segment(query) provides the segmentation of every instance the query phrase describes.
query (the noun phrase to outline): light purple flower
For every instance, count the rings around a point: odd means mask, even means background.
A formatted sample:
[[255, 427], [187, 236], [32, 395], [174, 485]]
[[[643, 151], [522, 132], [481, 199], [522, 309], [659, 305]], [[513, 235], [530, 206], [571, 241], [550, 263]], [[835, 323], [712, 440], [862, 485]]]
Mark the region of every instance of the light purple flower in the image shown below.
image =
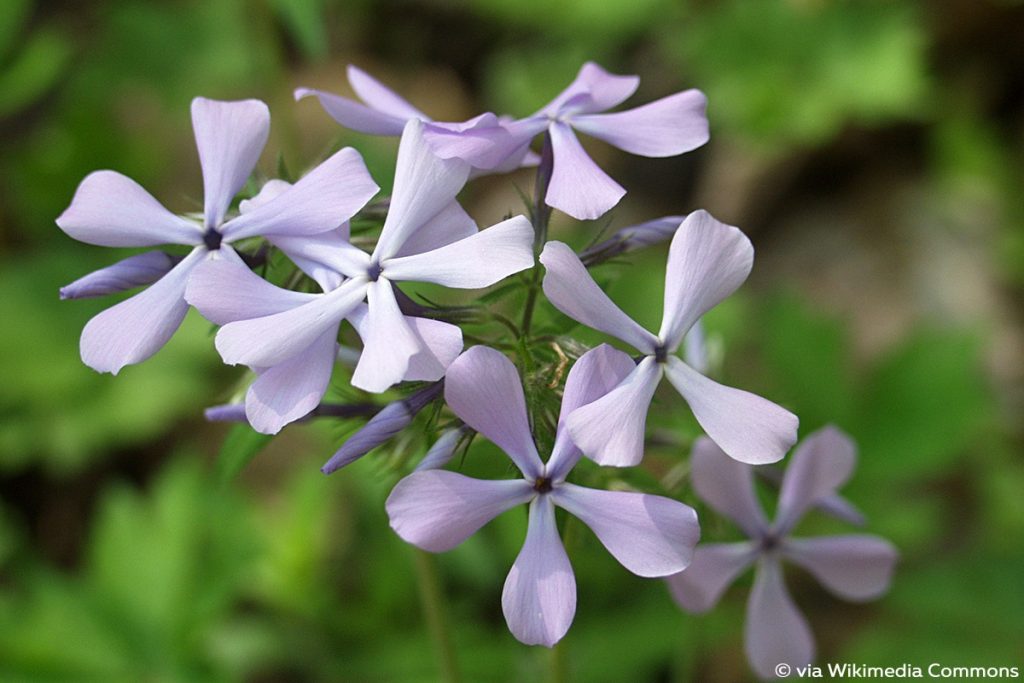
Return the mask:
[[354, 65], [348, 65], [347, 76], [350, 85], [362, 102], [319, 90], [304, 88], [295, 89], [294, 95], [296, 100], [315, 96], [327, 113], [343, 126], [369, 135], [400, 136], [409, 120], [420, 120], [431, 134], [427, 139], [434, 152], [445, 159], [460, 159], [470, 164], [475, 172], [504, 173], [522, 166], [536, 165], [537, 157], [529, 151], [530, 136], [513, 139], [507, 127], [513, 120], [488, 113], [482, 114], [465, 122], [455, 123], [435, 121], [399, 95]]
[[377, 191], [358, 153], [348, 147], [336, 153], [278, 197], [246, 215], [226, 220], [228, 207], [249, 176], [266, 141], [269, 129], [269, 113], [265, 104], [256, 100], [225, 102], [197, 98], [192, 101], [192, 119], [204, 180], [204, 212], [201, 220], [174, 215], [134, 181], [114, 171], [97, 171], [84, 178], [70, 205], [57, 220], [58, 227], [77, 240], [101, 246], [133, 247], [178, 244], [194, 247], [190, 253], [178, 262], [169, 264], [158, 253], [134, 256], [65, 287], [65, 297], [88, 296], [108, 288], [153, 283], [148, 289], [98, 314], [87, 323], [81, 338], [82, 361], [98, 371], [116, 374], [122, 367], [145, 360], [162, 347], [180, 325], [188, 309], [183, 295], [191, 272], [200, 262], [212, 258], [240, 264], [240, 259], [228, 244], [255, 235], [310, 235], [331, 230], [356, 213]]
[[513, 364], [499, 352], [481, 345], [468, 350], [451, 365], [445, 379], [447, 405], [470, 427], [484, 435], [508, 454], [522, 474], [521, 480], [483, 481], [445, 470], [417, 471], [399, 482], [385, 504], [393, 528], [404, 540], [428, 551], [439, 552], [452, 549], [497, 515], [520, 504], [529, 503], [529, 520], [526, 541], [505, 582], [501, 604], [512, 635], [524, 643], [552, 646], [565, 635], [574, 617], [576, 601], [575, 579], [555, 524], [555, 505], [563, 508], [588, 525], [606, 548], [625, 568], [643, 577], [667, 576], [687, 566], [700, 533], [695, 511], [682, 503], [659, 496], [630, 492], [594, 490], [568, 483], [565, 478], [581, 456], [565, 429], [565, 418], [572, 410], [591, 401], [618, 383], [634, 366], [624, 353], [603, 345], [580, 357], [567, 378], [553, 451], [546, 464], [540, 459], [531, 433], [520, 378]]
[[657, 336], [637, 325], [599, 288], [575, 253], [565, 243], [549, 242], [539, 258], [547, 270], [543, 283], [544, 292], [557, 309], [581, 323], [611, 335], [631, 345], [646, 356], [624, 381], [606, 396], [573, 412], [568, 421], [569, 432], [583, 452], [600, 464], [618, 466], [636, 465], [642, 458], [646, 414], [656, 388], [664, 374], [689, 405], [702, 428], [728, 455], [746, 463], [761, 464], [780, 460], [796, 440], [798, 420], [792, 413], [761, 397], [711, 381], [674, 354], [699, 318], [738, 288], [752, 268], [753, 247], [739, 229], [719, 222], [703, 210], [688, 215], [673, 237], [668, 256], [662, 325]]
[[612, 113], [602, 113], [620, 104], [631, 96], [639, 86], [639, 77], [610, 74], [593, 62], [587, 62], [581, 68], [575, 80], [552, 101], [532, 116], [506, 126], [515, 139], [528, 139], [546, 130], [550, 134], [554, 161], [552, 176], [545, 199], [547, 204], [579, 219], [593, 219], [602, 215], [618, 203], [626, 191], [588, 156], [573, 132], [579, 131], [600, 139], [624, 151], [647, 157], [668, 157], [690, 151], [706, 143], [709, 138], [705, 95], [698, 90], [690, 89], [629, 110]]
[[666, 579], [674, 597], [685, 610], [698, 613], [711, 609], [734, 579], [749, 566], [756, 564], [757, 573], [747, 606], [745, 648], [750, 665], [760, 677], [773, 678], [777, 664], [786, 663], [793, 667], [808, 665], [814, 658], [814, 640], [806, 620], [797, 609], [783, 583], [781, 559], [789, 560], [811, 573], [826, 588], [839, 597], [856, 602], [877, 598], [888, 589], [898, 551], [884, 539], [864, 534], [793, 539], [789, 534], [805, 512], [830, 496], [849, 478], [855, 463], [855, 447], [850, 438], [834, 427], [827, 427], [807, 437], [794, 452], [782, 483], [775, 522], [769, 522], [756, 498], [753, 485], [753, 468], [729, 458], [710, 441], [702, 438], [695, 443], [691, 462], [693, 482], [697, 495], [717, 511], [735, 521], [750, 540], [741, 542], [700, 544], [691, 564], [686, 570]]
[[[308, 367], [310, 353], [334, 360], [334, 342], [341, 319], [351, 317], [365, 344], [352, 377], [353, 386], [377, 393], [404, 379], [436, 379], [444, 372], [424, 335], [443, 335], [446, 348], [451, 336], [433, 320], [415, 324], [400, 311], [392, 283], [400, 281], [430, 282], [456, 288], [480, 289], [533, 265], [533, 229], [526, 217], [518, 216], [481, 231], [454, 199], [465, 183], [470, 166], [459, 160], [439, 160], [422, 141], [422, 123], [415, 119], [408, 123], [399, 149], [394, 188], [387, 217], [373, 254], [368, 254], [341, 239], [325, 245], [307, 241], [305, 257], [311, 267], [321, 266], [338, 274], [340, 284], [320, 294], [305, 295], [279, 290], [275, 311], [235, 311], [239, 290], [244, 291], [241, 272], [219, 264], [202, 269], [202, 279], [223, 279], [225, 287], [196, 283], [188, 294], [200, 311], [216, 311], [226, 322], [216, 336], [216, 346], [225, 362], [259, 368], [276, 368], [292, 363], [290, 373]], [[302, 245], [289, 245], [291, 257]], [[235, 286], [226, 281], [232, 278], [240, 280]]]
[[[337, 340], [341, 319], [337, 319], [299, 355], [269, 366], [250, 366], [257, 376], [245, 394], [245, 416], [256, 431], [275, 434], [286, 425], [307, 415], [318, 406], [328, 387], [339, 352]], [[196, 268], [186, 290], [185, 298], [211, 322], [221, 325], [283, 313], [316, 301], [319, 295], [282, 289], [262, 279], [244, 265], [217, 261], [203, 264]], [[410, 381], [432, 381], [440, 379], [448, 365], [462, 350], [461, 329], [442, 321], [406, 317], [405, 322], [421, 346], [420, 351], [411, 359], [402, 379]], [[291, 251], [285, 251], [329, 293], [344, 280], [340, 275]], [[365, 327], [367, 305], [359, 303], [346, 317], [360, 330]], [[301, 241], [306, 244], [326, 241], [323, 234]]]

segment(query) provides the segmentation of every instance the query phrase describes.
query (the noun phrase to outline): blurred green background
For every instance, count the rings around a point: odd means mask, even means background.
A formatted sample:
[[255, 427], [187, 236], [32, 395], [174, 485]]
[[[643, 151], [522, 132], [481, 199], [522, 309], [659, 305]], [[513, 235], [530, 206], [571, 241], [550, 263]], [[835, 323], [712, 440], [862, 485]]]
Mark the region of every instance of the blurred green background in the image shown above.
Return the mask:
[[[343, 132], [312, 102], [292, 103], [291, 89], [307, 85], [345, 93], [344, 65], [358, 63], [438, 119], [465, 119], [483, 110], [527, 115], [569, 82], [584, 59], [642, 77], [637, 104], [692, 86], [709, 94], [712, 143], [691, 155], [653, 161], [585, 143], [630, 193], [607, 219], [580, 226], [556, 217], [554, 236], [583, 246], [599, 229], [702, 208], [747, 231], [758, 251], [750, 282], [706, 321], [722, 379], [778, 400], [802, 417], [802, 435], [833, 421], [861, 444], [860, 467], [844, 492], [903, 553], [891, 594], [867, 606], [838, 602], [797, 570], [787, 577], [819, 640], [820, 660], [872, 664], [1023, 665], [1024, 653], [1024, 5], [1010, 0], [841, 0], [564, 0], [182, 0], [177, 2], [4, 0], [0, 8], [0, 681], [434, 681], [438, 671], [419, 607], [411, 550], [389, 531], [382, 503], [394, 478], [386, 462], [373, 456], [330, 478], [317, 471], [350, 425], [294, 425], [270, 443], [239, 477], [226, 477], [216, 457], [227, 434], [239, 449], [264, 442], [201, 420], [202, 407], [228, 400], [240, 377], [216, 358], [209, 326], [192, 312], [182, 331], [153, 359], [112, 379], [80, 364], [76, 341], [84, 323], [113, 299], [59, 302], [57, 288], [124, 255], [72, 241], [53, 224], [86, 172], [109, 167], [133, 177], [175, 212], [201, 206], [201, 181], [187, 113], [191, 97], [262, 98], [272, 106], [272, 135], [260, 169], [307, 168], [338, 142], [357, 146], [380, 183], [387, 184], [397, 143]], [[741, 655], [745, 588], [733, 588], [717, 611], [698, 619], [678, 611], [659, 582], [640, 580], [621, 569], [587, 531], [572, 550], [581, 605], [561, 654], [571, 680], [732, 681], [751, 677]], [[500, 617], [500, 586], [521, 542], [525, 518], [511, 512], [437, 563], [448, 594], [460, 664], [468, 681], [543, 680], [551, 653], [517, 644]], [[617, 300], [643, 323], [654, 323], [659, 310], [664, 248], [599, 270]], [[487, 178], [469, 189], [466, 203], [483, 226], [521, 208], [510, 179]], [[693, 424], [662, 418], [649, 462], [652, 473], [672, 474]], [[729, 526], [705, 514], [705, 538], [727, 538]], [[686, 412], [670, 391], [657, 400], [669, 417]], [[815, 519], [808, 531], [843, 532], [843, 525]], [[694, 503], [684, 476], [673, 492]]]

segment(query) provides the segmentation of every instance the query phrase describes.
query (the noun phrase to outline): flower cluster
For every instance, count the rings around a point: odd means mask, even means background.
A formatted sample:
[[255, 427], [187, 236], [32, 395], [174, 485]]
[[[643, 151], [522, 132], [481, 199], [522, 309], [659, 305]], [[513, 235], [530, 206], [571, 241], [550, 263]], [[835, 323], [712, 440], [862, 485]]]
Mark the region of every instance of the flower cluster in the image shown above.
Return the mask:
[[[455, 547], [498, 514], [522, 504], [530, 506], [526, 539], [505, 583], [501, 603], [510, 631], [523, 643], [552, 646], [567, 633], [576, 609], [576, 584], [554, 515], [558, 506], [583, 522], [622, 566], [642, 577], [666, 577], [679, 604], [693, 612], [709, 609], [738, 571], [755, 562], [759, 567], [748, 614], [747, 651], [757, 673], [767, 676], [779, 662], [808, 663], [814, 650], [808, 629], [782, 586], [779, 557], [801, 564], [842, 596], [863, 600], [884, 592], [896, 554], [886, 542], [869, 537], [799, 540], [788, 537], [797, 519], [812, 506], [845, 510], [833, 494], [853, 468], [852, 444], [835, 429], [807, 438], [784, 477], [778, 519], [770, 525], [753, 496], [751, 467], [780, 461], [797, 440], [797, 416], [764, 398], [708, 378], [699, 319], [744, 283], [753, 265], [753, 246], [743, 233], [701, 210], [630, 226], [578, 253], [564, 243], [546, 239], [552, 208], [582, 220], [603, 216], [626, 192], [590, 159], [575, 135], [579, 131], [633, 154], [659, 158], [691, 151], [709, 140], [704, 94], [689, 89], [635, 108], [608, 113], [634, 94], [640, 81], [586, 63], [574, 81], [538, 112], [523, 119], [486, 113], [464, 122], [437, 122], [367, 74], [350, 66], [348, 80], [359, 101], [308, 88], [295, 91], [296, 99], [314, 96], [329, 115], [348, 128], [370, 134], [400, 136], [392, 192], [371, 205], [378, 188], [355, 149], [341, 149], [297, 180], [273, 179], [232, 208], [251, 175], [268, 137], [270, 114], [262, 101], [193, 100], [192, 117], [204, 185], [203, 211], [176, 216], [132, 180], [111, 170], [88, 175], [56, 224], [69, 235], [90, 244], [121, 247], [187, 246], [186, 253], [158, 250], [136, 254], [61, 288], [62, 298], [92, 297], [149, 285], [90, 320], [81, 336], [81, 359], [97, 371], [113, 373], [151, 357], [171, 338], [191, 306], [219, 328], [214, 345], [226, 364], [248, 366], [252, 379], [242, 402], [209, 409], [208, 419], [246, 421], [257, 431], [274, 434], [293, 421], [315, 417], [373, 415], [323, 466], [326, 473], [338, 470], [409, 428], [428, 405], [447, 405], [448, 423], [430, 420], [433, 446], [394, 488], [385, 506], [394, 531], [411, 544], [435, 553]], [[636, 466], [643, 460], [648, 409], [664, 375], [683, 398], [704, 432], [692, 454], [693, 485], [700, 498], [739, 524], [751, 541], [696, 546], [701, 532], [694, 508], [667, 495], [586, 487], [570, 480], [581, 457], [611, 468]], [[611, 301], [589, 270], [615, 256], [669, 240], [662, 324], [656, 334], [643, 328]], [[529, 212], [481, 229], [456, 199], [471, 178], [536, 166], [536, 190]], [[458, 307], [418, 302], [401, 287], [415, 282], [476, 291], [517, 275], [505, 284], [523, 294], [522, 323], [516, 324], [484, 302]], [[604, 343], [588, 350], [573, 340], [542, 340], [530, 327], [541, 294], [564, 315], [637, 351], [634, 357]], [[484, 481], [444, 468], [478, 434], [505, 452], [521, 476], [510, 480]], [[523, 375], [543, 362], [536, 350], [553, 343], [560, 357], [544, 390], [561, 402], [555, 419], [524, 392]], [[362, 392], [399, 394], [378, 410], [325, 401], [332, 378], [339, 373]], [[258, 274], [278, 251], [295, 267], [283, 287]], [[468, 350], [463, 331], [480, 322], [501, 324], [502, 334], [474, 333]], [[374, 241], [353, 238], [354, 225], [379, 227]], [[530, 148], [543, 135], [539, 154]]]

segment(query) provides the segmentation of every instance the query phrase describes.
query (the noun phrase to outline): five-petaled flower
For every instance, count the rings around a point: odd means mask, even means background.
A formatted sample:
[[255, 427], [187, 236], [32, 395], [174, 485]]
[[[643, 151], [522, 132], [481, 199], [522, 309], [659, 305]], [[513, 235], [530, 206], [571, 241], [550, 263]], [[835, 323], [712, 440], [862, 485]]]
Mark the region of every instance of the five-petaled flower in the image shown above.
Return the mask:
[[529, 425], [524, 395], [517, 370], [503, 354], [489, 347], [473, 346], [450, 365], [445, 382], [445, 399], [455, 414], [506, 452], [523, 475], [520, 480], [486, 481], [439, 469], [418, 471], [399, 482], [385, 503], [392, 527], [403, 539], [428, 551], [441, 552], [455, 547], [497, 515], [520, 504], [529, 503], [529, 520], [526, 541], [506, 580], [501, 602], [510, 631], [523, 643], [551, 646], [563, 637], [572, 622], [576, 605], [575, 579], [555, 523], [554, 506], [562, 507], [589, 526], [609, 552], [629, 570], [643, 577], [668, 576], [687, 566], [700, 533], [695, 511], [687, 505], [664, 497], [633, 492], [593, 490], [565, 481], [581, 454], [570, 439], [564, 423], [568, 413], [604, 394], [630, 372], [634, 363], [623, 353], [603, 344], [580, 357], [567, 377], [553, 449], [546, 463], [540, 460]]
[[796, 440], [798, 420], [792, 413], [761, 397], [711, 381], [675, 355], [689, 329], [708, 311], [738, 288], [751, 271], [754, 248], [739, 229], [719, 222], [704, 211], [695, 211], [684, 220], [673, 237], [668, 255], [662, 324], [657, 337], [628, 317], [598, 286], [575, 253], [562, 242], [549, 242], [539, 258], [547, 270], [543, 283], [544, 292], [555, 307], [578, 322], [616, 337], [640, 351], [645, 357], [619, 386], [602, 398], [573, 412], [567, 423], [573, 439], [587, 456], [604, 465], [633, 466], [641, 460], [647, 409], [664, 374], [689, 405], [702, 428], [729, 455], [744, 462], [758, 464], [779, 461]]
[[63, 289], [65, 298], [106, 293], [112, 285], [130, 287], [153, 282], [149, 288], [91, 318], [83, 331], [80, 345], [83, 362], [98, 371], [116, 373], [123, 367], [149, 358], [165, 344], [180, 325], [189, 308], [183, 296], [191, 273], [202, 261], [212, 258], [228, 263], [243, 263], [229, 244], [251, 236], [307, 236], [332, 230], [355, 214], [378, 191], [356, 150], [343, 148], [261, 208], [226, 220], [229, 204], [247, 180], [267, 140], [270, 120], [266, 104], [256, 100], [225, 102], [196, 98], [192, 103], [192, 120], [204, 179], [204, 212], [201, 221], [172, 214], [132, 179], [110, 170], [93, 172], [81, 182], [70, 205], [57, 220], [58, 227], [77, 240], [102, 246], [139, 247], [172, 244], [192, 246], [191, 252], [180, 261], [160, 256], [133, 256], [103, 270], [103, 287], [84, 278]]
[[[456, 288], [481, 288], [533, 265], [533, 228], [523, 215], [512, 218], [481, 231], [454, 199], [467, 180], [469, 165], [457, 159], [440, 160], [422, 140], [422, 122], [410, 119], [402, 136], [389, 212], [372, 255], [344, 241], [311, 252], [310, 258], [338, 273], [338, 286], [321, 294], [307, 295], [279, 290], [275, 311], [245, 319], [235, 315], [217, 333], [216, 346], [225, 362], [259, 368], [272, 367], [293, 360], [300, 364], [313, 347], [333, 345], [340, 321], [353, 315], [365, 345], [352, 377], [353, 386], [379, 393], [406, 377], [417, 356], [435, 357], [421, 331], [400, 310], [393, 284], [400, 281], [430, 282]], [[239, 301], [238, 287], [226, 286], [232, 278], [241, 286], [243, 273], [224, 264], [210, 264], [196, 274], [196, 281], [189, 290], [189, 300], [202, 311], [232, 311]], [[365, 314], [359, 314], [365, 299]]]
[[747, 606], [745, 644], [748, 660], [760, 677], [772, 678], [781, 662], [794, 667], [807, 665], [814, 657], [814, 640], [805, 619], [796, 608], [783, 582], [781, 562], [784, 558], [807, 570], [833, 593], [848, 600], [863, 601], [877, 598], [887, 590], [897, 557], [896, 549], [882, 538], [865, 534], [804, 538], [792, 538], [789, 533], [808, 510], [831, 496], [851, 475], [856, 459], [855, 447], [850, 438], [834, 427], [827, 427], [806, 437], [794, 452], [783, 480], [774, 522], [768, 521], [754, 493], [753, 468], [729, 458], [711, 441], [701, 438], [694, 446], [691, 463], [693, 483], [699, 497], [722, 514], [732, 519], [750, 539], [742, 542], [702, 544], [697, 548], [692, 564], [684, 571], [667, 579], [674, 598], [689, 612], [704, 612], [712, 608], [729, 585], [746, 568], [756, 563], [757, 573]]

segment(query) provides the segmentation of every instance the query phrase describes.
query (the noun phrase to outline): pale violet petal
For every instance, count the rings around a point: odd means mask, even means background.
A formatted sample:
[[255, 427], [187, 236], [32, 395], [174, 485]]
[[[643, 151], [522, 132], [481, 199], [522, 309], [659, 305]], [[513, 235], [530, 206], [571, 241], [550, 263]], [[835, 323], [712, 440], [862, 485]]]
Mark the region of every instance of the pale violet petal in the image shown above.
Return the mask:
[[590, 158], [566, 123], [557, 121], [552, 123], [549, 129], [554, 157], [551, 180], [544, 201], [549, 205], [579, 220], [591, 220], [600, 217], [617, 204], [627, 191], [611, 178]]
[[243, 364], [253, 367], [271, 367], [304, 352], [324, 333], [333, 327], [363, 301], [366, 294], [367, 284], [366, 280], [354, 279], [348, 281], [336, 290], [319, 295], [308, 303], [277, 313], [253, 319], [241, 320], [225, 324], [216, 335], [215, 346], [225, 362], [232, 365]]
[[248, 199], [244, 199], [239, 202], [239, 212], [243, 214], [251, 211], [265, 204], [274, 199], [292, 186], [289, 182], [279, 179], [271, 179], [264, 184], [256, 195]]
[[341, 228], [311, 235], [296, 236], [268, 234], [265, 239], [279, 249], [308, 276], [318, 283], [324, 292], [337, 288], [345, 277], [357, 277], [368, 273], [370, 260], [369, 255], [349, 243], [347, 234], [348, 223]]
[[476, 223], [461, 206], [457, 201], [452, 201], [432, 218], [412, 234], [395, 256], [400, 257], [412, 255], [430, 251], [453, 243], [477, 233], [479, 228]]
[[369, 284], [367, 291], [368, 313], [364, 322], [362, 336], [364, 347], [352, 376], [352, 385], [363, 390], [378, 393], [401, 381], [408, 371], [411, 358], [423, 350], [423, 342], [413, 330], [399, 308], [391, 284], [384, 277]]
[[691, 564], [684, 571], [666, 578], [672, 596], [681, 607], [691, 613], [704, 613], [713, 608], [727, 588], [743, 571], [752, 565], [756, 557], [756, 546], [750, 542], [726, 543], [702, 544], [696, 548]]
[[463, 350], [462, 331], [458, 326], [438, 320], [406, 316], [406, 321], [420, 341], [420, 350], [410, 358], [408, 368], [402, 381], [436, 381], [445, 375], [447, 369]]
[[788, 538], [783, 541], [782, 552], [786, 558], [807, 570], [826, 588], [841, 598], [854, 601], [864, 601], [878, 598], [888, 590], [899, 553], [892, 544], [877, 536], [858, 534], [815, 538]]
[[373, 255], [377, 263], [390, 258], [400, 252], [407, 240], [453, 201], [466, 182], [470, 167], [465, 162], [455, 159], [442, 160], [435, 155], [423, 138], [423, 123], [418, 120], [410, 120], [405, 127], [399, 147], [394, 184], [388, 213]]
[[477, 169], [493, 170], [505, 164], [509, 158], [515, 154], [520, 154], [520, 159], [525, 155], [524, 140], [512, 133], [494, 114], [486, 113], [462, 123], [431, 123], [424, 126], [424, 136], [434, 153], [443, 159], [453, 158], [462, 159]]
[[850, 437], [831, 424], [807, 436], [793, 452], [780, 488], [778, 511], [776, 515], [776, 526], [781, 534], [793, 528], [803, 514], [816, 503], [831, 495], [849, 479], [856, 464], [856, 446]]
[[698, 373], [674, 356], [669, 356], [666, 370], [669, 380], [687, 402], [698, 422], [707, 435], [731, 457], [742, 462], [755, 465], [776, 462], [783, 457], [797, 439], [798, 418], [784, 408], [752, 393], [719, 384]]
[[258, 318], [283, 312], [314, 301], [317, 295], [282, 289], [262, 279], [245, 266], [235, 262], [220, 259], [201, 262], [193, 271], [185, 291], [185, 299], [208, 320], [218, 325], [224, 325], [231, 322]]
[[581, 94], [588, 95], [589, 110], [602, 111], [616, 106], [630, 97], [636, 90], [641, 79], [635, 75], [621, 75], [611, 74], [595, 63], [588, 61], [583, 65], [572, 83], [538, 113], [557, 114], [567, 101]]
[[691, 213], [682, 223], [672, 239], [667, 262], [663, 320], [659, 335], [671, 353], [677, 349], [687, 332], [701, 316], [736, 290], [747, 278], [753, 265], [753, 248], [748, 238], [738, 229], [715, 220], [710, 214], [702, 210]]
[[197, 245], [202, 242], [203, 230], [199, 225], [171, 213], [135, 181], [115, 171], [101, 170], [89, 174], [80, 182], [70, 205], [56, 220], [57, 225], [68, 235], [79, 241], [100, 246], [141, 247], [172, 243], [176, 244]]
[[247, 420], [256, 431], [266, 434], [275, 434], [286, 425], [307, 415], [319, 404], [329, 384], [335, 360], [338, 330], [336, 326], [327, 330], [303, 353], [273, 367], [261, 370], [247, 391], [245, 404]]
[[101, 312], [89, 320], [81, 334], [80, 351], [83, 362], [94, 370], [116, 374], [125, 366], [146, 360], [160, 349], [176, 331], [187, 313], [188, 307], [183, 295], [191, 270], [208, 254], [204, 248], [198, 246], [183, 260], [147, 289]]
[[61, 299], [72, 299], [96, 297], [118, 292], [153, 283], [165, 275], [179, 260], [162, 251], [151, 251], [128, 257], [111, 265], [88, 274], [61, 288], [59, 293]]
[[486, 346], [475, 346], [466, 351], [449, 366], [445, 380], [445, 398], [451, 410], [468, 425], [489, 439], [507, 453], [527, 479], [540, 476], [543, 469], [530, 429], [520, 377], [514, 365], [500, 352]]
[[553, 305], [564, 314], [585, 325], [620, 339], [645, 354], [653, 354], [659, 344], [658, 339], [626, 315], [600, 288], [571, 248], [562, 242], [552, 241], [546, 244], [540, 256], [540, 260], [546, 270], [543, 282], [544, 293]]
[[574, 364], [566, 378], [555, 441], [546, 469], [548, 476], [555, 481], [563, 480], [582, 454], [572, 441], [566, 423], [568, 416], [575, 410], [600, 398], [620, 384], [635, 369], [635, 363], [628, 355], [606, 344], [602, 344], [582, 355]]
[[527, 535], [524, 545], [507, 577], [502, 594], [502, 607], [509, 629], [517, 639], [525, 644], [551, 647], [563, 637], [572, 623], [576, 606], [576, 588], [574, 575], [556, 526], [553, 504], [548, 496], [539, 496], [531, 502]]
[[424, 253], [389, 259], [382, 263], [383, 275], [391, 280], [429, 282], [454, 288], [473, 289], [487, 287], [510, 275], [532, 267], [535, 262], [532, 249], [534, 234], [530, 221], [523, 216], [516, 216], [446, 246]]
[[306, 88], [299, 88], [294, 91], [295, 100], [300, 100], [311, 96], [316, 97], [322, 107], [335, 121], [349, 129], [371, 135], [400, 136], [407, 119], [388, 114], [350, 99], [324, 91]]
[[267, 105], [260, 100], [221, 101], [198, 97], [191, 103], [191, 117], [203, 175], [205, 225], [214, 228], [219, 227], [232, 200], [245, 184], [257, 162], [268, 138], [270, 123], [270, 114]]
[[554, 502], [584, 522], [595, 534], [608, 551], [628, 570], [642, 577], [662, 577], [682, 571], [690, 564], [695, 546], [701, 534], [695, 510], [689, 506], [666, 497], [627, 491], [610, 491], [586, 488], [564, 483], [554, 488], [550, 495]]
[[388, 115], [405, 120], [413, 118], [429, 121], [429, 117], [382, 83], [354, 65], [349, 65], [346, 71], [349, 84], [360, 99], [373, 108]]
[[706, 437], [700, 437], [694, 442], [690, 462], [693, 487], [700, 498], [718, 512], [730, 518], [752, 539], [761, 539], [767, 531], [769, 525], [755, 492], [752, 466], [740, 462], [726, 455], [718, 445]]
[[478, 480], [456, 473], [443, 470], [430, 470], [413, 473], [401, 480], [392, 491], [385, 504], [391, 526], [403, 540], [427, 551], [442, 552], [454, 548], [499, 514], [528, 501], [536, 494], [531, 485], [523, 479], [494, 481]]
[[793, 602], [783, 582], [782, 570], [776, 558], [765, 557], [758, 561], [754, 585], [748, 600], [744, 636], [746, 654], [752, 668], [760, 677], [768, 679], [777, 677], [776, 667], [782, 663], [788, 664], [792, 670], [808, 665], [814, 658], [814, 640], [808, 624]]
[[310, 235], [339, 228], [360, 210], [380, 189], [373, 181], [359, 153], [351, 148], [345, 148], [335, 153], [274, 198], [249, 210], [224, 224], [221, 231], [228, 242], [258, 235]]
[[584, 454], [599, 464], [620, 467], [637, 465], [642, 459], [644, 452], [644, 436], [647, 411], [662, 374], [661, 366], [648, 356], [614, 389], [603, 397], [574, 411], [568, 416], [567, 423], [571, 438]]
[[690, 151], [706, 143], [709, 139], [708, 122], [705, 111], [708, 99], [698, 90], [691, 89], [655, 101], [636, 108], [614, 113], [572, 116], [571, 123], [573, 128], [609, 143], [618, 148], [631, 153], [648, 157], [668, 157]]

